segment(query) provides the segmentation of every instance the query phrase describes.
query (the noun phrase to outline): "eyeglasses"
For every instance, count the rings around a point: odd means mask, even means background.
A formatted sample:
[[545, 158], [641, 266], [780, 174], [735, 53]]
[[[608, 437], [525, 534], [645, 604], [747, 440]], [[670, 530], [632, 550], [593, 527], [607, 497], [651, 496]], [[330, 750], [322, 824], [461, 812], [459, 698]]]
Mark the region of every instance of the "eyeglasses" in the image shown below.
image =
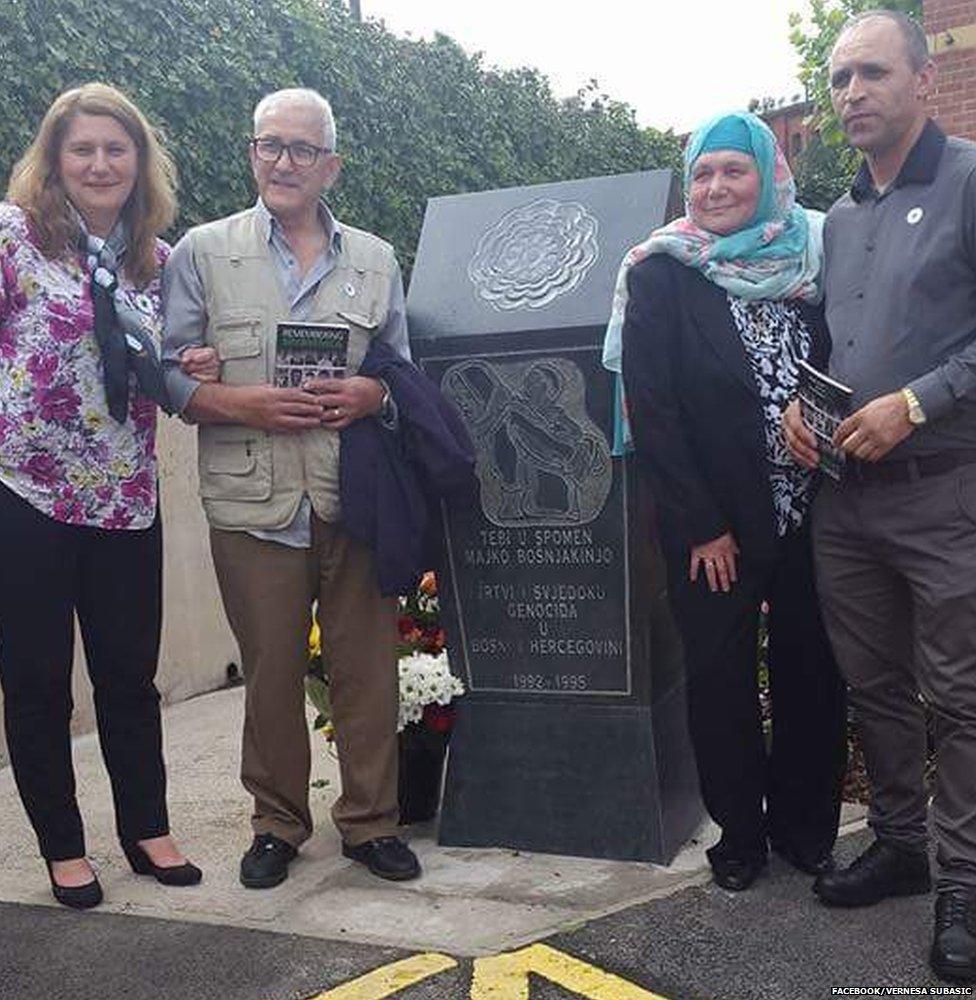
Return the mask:
[[270, 163], [277, 163], [283, 154], [287, 153], [293, 166], [297, 168], [311, 167], [317, 160], [320, 155], [327, 155], [331, 153], [330, 149], [313, 145], [302, 141], [284, 143], [276, 137], [252, 137], [250, 144], [259, 160]]

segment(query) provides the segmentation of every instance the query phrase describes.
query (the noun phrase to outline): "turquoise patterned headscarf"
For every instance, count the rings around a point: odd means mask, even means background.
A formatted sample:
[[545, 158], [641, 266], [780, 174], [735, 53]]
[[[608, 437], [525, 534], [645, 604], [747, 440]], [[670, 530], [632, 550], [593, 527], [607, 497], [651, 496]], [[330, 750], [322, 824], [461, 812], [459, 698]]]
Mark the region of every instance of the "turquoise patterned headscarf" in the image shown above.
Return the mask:
[[[632, 265], [655, 253], [666, 253], [687, 265], [699, 269], [704, 276], [735, 296], [750, 300], [775, 300], [796, 298], [810, 302], [821, 301], [823, 213], [806, 210], [796, 203], [794, 178], [770, 128], [758, 117], [750, 113], [734, 112], [715, 116], [697, 129], [688, 141], [684, 158], [686, 215], [657, 230], [627, 253], [618, 273], [611, 317], [606, 331], [603, 355], [603, 366], [616, 373], [613, 455], [623, 455], [632, 448], [622, 382], [622, 331], [627, 299], [626, 274]], [[702, 153], [729, 148], [747, 152], [754, 157], [762, 180], [756, 212], [746, 227], [724, 237], [702, 229], [691, 220], [687, 201], [693, 165]]]

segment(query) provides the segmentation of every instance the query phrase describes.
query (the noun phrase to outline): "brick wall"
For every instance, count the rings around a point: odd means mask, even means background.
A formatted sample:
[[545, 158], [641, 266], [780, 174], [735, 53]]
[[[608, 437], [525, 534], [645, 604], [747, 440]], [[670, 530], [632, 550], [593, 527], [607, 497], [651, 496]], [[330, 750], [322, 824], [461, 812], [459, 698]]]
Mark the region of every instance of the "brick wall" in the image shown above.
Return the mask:
[[973, 23], [976, 18], [976, 3], [971, 0], [923, 0], [925, 26], [927, 33], [931, 34], [962, 25]]
[[782, 107], [756, 112], [761, 115], [773, 132], [792, 169], [796, 169], [799, 157], [806, 148], [813, 134], [810, 122], [814, 107], [811, 103], [803, 101]]
[[938, 72], [936, 93], [932, 101], [932, 111], [942, 127], [950, 134], [976, 139], [976, 0], [923, 0], [925, 28]]

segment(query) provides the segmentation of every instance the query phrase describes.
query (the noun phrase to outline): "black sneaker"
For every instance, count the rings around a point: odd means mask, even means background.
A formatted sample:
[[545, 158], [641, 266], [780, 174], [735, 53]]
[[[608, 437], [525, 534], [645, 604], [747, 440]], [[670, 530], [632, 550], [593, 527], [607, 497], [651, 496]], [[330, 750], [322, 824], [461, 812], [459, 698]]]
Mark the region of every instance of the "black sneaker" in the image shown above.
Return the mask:
[[297, 851], [292, 845], [272, 834], [258, 834], [242, 858], [240, 866], [240, 881], [247, 888], [270, 888], [283, 882], [288, 877], [288, 865], [295, 858]]
[[396, 881], [404, 881], [417, 878], [421, 873], [421, 867], [415, 854], [402, 840], [395, 836], [385, 836], [354, 845], [343, 843], [342, 852], [344, 856], [365, 865], [371, 873], [381, 878]]
[[972, 890], [961, 888], [939, 892], [935, 909], [934, 937], [930, 957], [930, 964], [934, 972], [943, 979], [971, 982], [976, 981], [976, 909], [976, 894]]
[[895, 847], [885, 842], [876, 840], [847, 868], [823, 873], [815, 880], [813, 890], [825, 905], [843, 907], [854, 907], [872, 905], [886, 898], [929, 893], [931, 886], [928, 855], [924, 852]]

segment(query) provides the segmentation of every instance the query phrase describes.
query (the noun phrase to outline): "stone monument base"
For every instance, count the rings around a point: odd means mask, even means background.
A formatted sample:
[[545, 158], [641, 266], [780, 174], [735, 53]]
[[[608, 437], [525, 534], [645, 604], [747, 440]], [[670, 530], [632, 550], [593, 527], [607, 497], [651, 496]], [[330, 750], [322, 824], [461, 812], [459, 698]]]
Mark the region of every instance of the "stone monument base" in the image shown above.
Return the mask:
[[450, 748], [451, 756], [438, 842], [450, 846], [497, 847], [598, 858], [669, 863], [698, 826], [702, 815], [694, 760], [686, 729], [684, 688], [679, 683], [651, 707], [537, 703], [480, 700], [462, 703]]

